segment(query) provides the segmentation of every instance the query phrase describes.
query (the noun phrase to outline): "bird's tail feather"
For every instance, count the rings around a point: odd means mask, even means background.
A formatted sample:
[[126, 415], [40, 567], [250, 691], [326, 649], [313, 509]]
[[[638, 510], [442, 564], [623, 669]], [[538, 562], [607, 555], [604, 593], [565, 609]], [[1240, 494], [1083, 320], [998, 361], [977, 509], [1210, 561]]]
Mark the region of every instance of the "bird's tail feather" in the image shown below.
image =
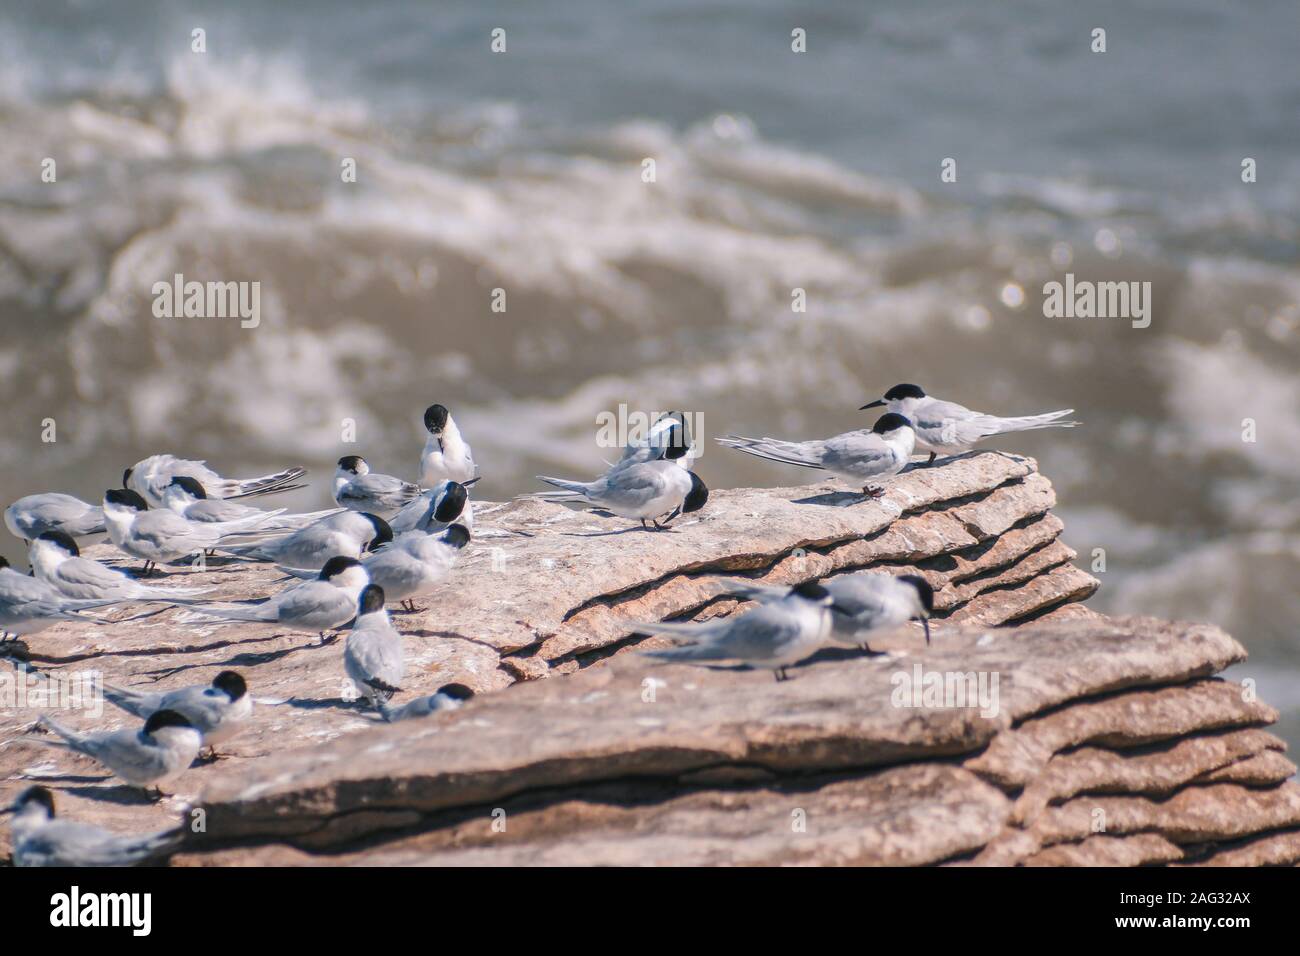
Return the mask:
[[695, 644], [684, 647], [640, 652], [643, 656], [666, 661], [696, 661], [725, 660], [729, 657], [717, 649], [707, 644]]
[[23, 739], [53, 747], [69, 747], [74, 746], [80, 742], [81, 736], [74, 731], [65, 727], [50, 716], [43, 714], [38, 717], [38, 725], [47, 729], [58, 735], [63, 740], [53, 740], [47, 737], [32, 736]]
[[102, 683], [102, 690], [104, 698], [119, 708], [140, 718], [147, 718], [147, 714], [143, 713], [139, 703], [142, 696], [137, 692], [111, 684]]
[[205, 617], [212, 617], [227, 621], [234, 621], [267, 623], [268, 619], [262, 615], [262, 608], [231, 608], [205, 607], [190, 613], [200, 618]]
[[540, 492], [530, 496], [543, 500], [570, 500], [580, 498], [586, 498], [589, 492], [589, 485], [585, 483], [544, 476], [537, 476], [537, 479], [562, 490], [558, 492]]
[[307, 468], [296, 466], [279, 472], [255, 478], [234, 481], [234, 493], [223, 496], [229, 499], [251, 497], [303, 488], [307, 485], [295, 483], [307, 473]]
[[696, 640], [706, 639], [718, 630], [727, 626], [725, 618], [712, 621], [703, 622], [689, 621], [672, 621], [637, 623], [630, 623], [626, 626], [634, 633], [649, 634], [667, 634], [692, 638]]
[[298, 530], [319, 520], [338, 514], [345, 509], [331, 508], [312, 512], [280, 515], [258, 526], [256, 530], [269, 532]]
[[722, 593], [730, 596], [741, 597], [763, 602], [779, 600], [787, 596], [790, 592], [790, 586], [771, 585], [735, 579], [725, 579], [722, 583]]
[[1000, 431], [1005, 432], [1020, 431], [1051, 427], [1075, 427], [1083, 423], [1071, 420], [1063, 422], [1064, 417], [1073, 413], [1074, 409], [1065, 409], [1039, 415], [1005, 418], [998, 419]]
[[720, 444], [753, 456], [782, 463], [817, 469], [822, 468], [821, 455], [815, 443], [802, 443], [788, 442], [769, 438], [753, 439], [740, 436], [726, 436], [717, 440]]
[[299, 579], [313, 579], [319, 577], [320, 572], [316, 570], [294, 568], [277, 564], [277, 569], [287, 575]]

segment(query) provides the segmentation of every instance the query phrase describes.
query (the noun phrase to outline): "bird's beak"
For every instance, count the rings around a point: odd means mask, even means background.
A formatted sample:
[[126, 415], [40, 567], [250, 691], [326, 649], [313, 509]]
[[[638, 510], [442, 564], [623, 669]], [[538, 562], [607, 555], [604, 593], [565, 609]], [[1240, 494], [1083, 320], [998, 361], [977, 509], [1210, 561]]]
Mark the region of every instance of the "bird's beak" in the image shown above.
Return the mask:
[[882, 399], [880, 399], [863, 406], [861, 406], [859, 410], [865, 410], [877, 407], [882, 407], [886, 405], [886, 402]]
[[928, 647], [931, 642], [931, 637], [928, 617], [922, 617], [921, 619], [925, 634], [926, 643]]
[[11, 806], [9, 807], [0, 808], [0, 816], [14, 812], [14, 808]]

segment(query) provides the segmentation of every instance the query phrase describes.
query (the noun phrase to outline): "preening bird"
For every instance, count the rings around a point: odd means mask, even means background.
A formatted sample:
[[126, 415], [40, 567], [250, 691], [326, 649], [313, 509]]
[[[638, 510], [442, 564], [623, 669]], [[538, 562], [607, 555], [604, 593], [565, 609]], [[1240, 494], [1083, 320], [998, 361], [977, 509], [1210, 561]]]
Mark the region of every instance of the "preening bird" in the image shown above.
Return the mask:
[[466, 484], [475, 478], [477, 473], [470, 446], [463, 438], [460, 431], [446, 407], [440, 404], [428, 406], [424, 414], [424, 423], [428, 435], [420, 457], [420, 481], [426, 487], [432, 487], [443, 481], [448, 480]]
[[249, 497], [299, 489], [307, 486], [296, 482], [306, 474], [306, 468], [294, 467], [271, 474], [249, 479], [226, 479], [208, 467], [204, 461], [185, 460], [168, 454], [149, 456], [124, 470], [123, 486], [138, 493], [153, 507], [164, 507], [163, 496], [173, 477], [186, 476], [196, 479], [206, 490], [209, 497], [220, 498]]
[[61, 531], [75, 538], [84, 538], [106, 532], [103, 509], [70, 495], [59, 493], [43, 493], [23, 497], [4, 510], [4, 522], [11, 533], [28, 543], [45, 531]]
[[644, 528], [648, 519], [659, 531], [659, 518], [665, 518], [665, 524], [680, 514], [686, 514], [702, 509], [707, 501], [709, 492], [701, 478], [674, 459], [663, 458], [613, 467], [606, 474], [591, 482], [580, 482], [542, 476], [537, 478], [562, 490], [555, 492], [544, 492], [529, 496], [542, 500], [571, 503], [586, 502], [619, 516], [639, 520]]

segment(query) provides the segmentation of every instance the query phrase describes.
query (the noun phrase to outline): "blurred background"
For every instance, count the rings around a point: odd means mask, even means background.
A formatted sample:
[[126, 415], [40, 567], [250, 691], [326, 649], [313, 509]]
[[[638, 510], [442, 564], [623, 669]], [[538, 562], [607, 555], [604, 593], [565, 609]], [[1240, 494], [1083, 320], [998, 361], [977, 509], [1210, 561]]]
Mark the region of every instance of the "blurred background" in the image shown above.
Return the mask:
[[[1097, 609], [1215, 621], [1248, 646], [1252, 661], [1234, 670], [1286, 711], [1282, 733], [1300, 744], [1300, 184], [1299, 12], [1293, 2], [964, 3], [958, 0], [784, 4], [769, 0], [602, 2], [294, 3], [6, 0], [0, 25], [0, 500], [55, 489], [97, 501], [128, 464], [157, 451], [207, 459], [224, 474], [255, 474], [302, 462], [318, 482], [283, 505], [324, 507], [335, 458], [360, 452], [379, 470], [415, 479], [425, 406], [448, 404], [474, 446], [490, 499], [531, 490], [535, 473], [593, 474], [610, 452], [595, 446], [596, 415], [619, 407], [701, 412], [706, 448], [697, 468], [712, 486], [806, 482], [809, 474], [723, 452], [711, 440], [726, 431], [812, 438], [870, 424], [857, 407], [904, 380], [990, 413], [1026, 414], [1073, 406], [1086, 428], [1009, 437], [998, 446], [1039, 458], [1083, 567], [1095, 547], [1107, 551]], [[1153, 321], [1044, 319], [1041, 286], [1070, 270], [1080, 279], [1151, 281]], [[243, 330], [236, 319], [153, 318], [151, 286], [179, 271], [188, 279], [261, 282], [261, 327]], [[58, 183], [40, 182], [42, 158], [57, 159]], [[489, 53], [489, 32], [506, 29], [507, 53]], [[939, 183], [943, 158], [957, 159], [957, 183]], [[808, 53], [791, 53], [792, 28], [807, 30]], [[1258, 161], [1258, 183], [1241, 182], [1242, 158]], [[342, 158], [357, 160], [358, 182], [340, 182]], [[357, 444], [341, 444], [342, 419], [357, 420]], [[1108, 53], [1089, 51], [1096, 26], [1106, 28]], [[642, 158], [657, 160], [657, 183], [641, 182]], [[791, 312], [792, 288], [807, 290], [807, 313]], [[42, 419], [56, 419], [58, 442], [41, 443]], [[193, 28], [206, 30], [207, 53], [189, 51]], [[490, 311], [494, 287], [507, 289], [507, 312]], [[1258, 441], [1242, 442], [1242, 418], [1256, 420]], [[6, 533], [0, 554], [22, 557]]]

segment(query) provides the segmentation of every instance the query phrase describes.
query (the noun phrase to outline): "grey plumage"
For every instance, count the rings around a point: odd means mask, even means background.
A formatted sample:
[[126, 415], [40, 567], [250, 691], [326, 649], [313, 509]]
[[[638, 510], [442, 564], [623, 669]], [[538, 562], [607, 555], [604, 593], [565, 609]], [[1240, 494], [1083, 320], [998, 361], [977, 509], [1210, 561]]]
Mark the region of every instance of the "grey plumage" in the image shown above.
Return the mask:
[[333, 492], [334, 499], [339, 506], [355, 511], [391, 515], [421, 494], [419, 486], [392, 476], [372, 472], [367, 462], [359, 456], [346, 456], [338, 460], [334, 481]]
[[205, 461], [187, 460], [167, 454], [151, 456], [136, 463], [125, 471], [123, 477], [124, 486], [137, 492], [153, 507], [162, 507], [165, 490], [176, 476], [186, 476], [196, 479], [211, 497], [224, 498], [250, 497], [307, 487], [296, 482], [306, 474], [306, 468], [294, 467], [267, 475], [246, 479], [226, 479], [206, 465]]
[[106, 532], [102, 508], [83, 501], [73, 496], [60, 493], [44, 493], [23, 497], [4, 510], [4, 522], [12, 534], [28, 542], [48, 531], [63, 531], [76, 539]]
[[296, 530], [337, 512], [336, 508], [307, 513], [290, 514], [281, 509], [269, 511], [246, 504], [239, 500], [208, 497], [206, 491], [198, 481], [187, 476], [174, 477], [164, 491], [163, 500], [165, 507], [192, 522], [203, 524], [225, 523], [263, 518], [253, 526], [258, 531]]
[[75, 540], [60, 532], [44, 532], [30, 544], [29, 558], [35, 577], [48, 585], [66, 598], [96, 601], [156, 601], [183, 605], [199, 603], [193, 596], [205, 593], [205, 589], [149, 586], [118, 570], [81, 556]]
[[426, 533], [437, 533], [445, 530], [453, 523], [461, 524], [468, 530], [473, 531], [473, 508], [468, 496], [467, 486], [458, 482], [443, 480], [405, 505], [389, 522], [395, 536], [411, 531], [422, 531]]
[[1076, 427], [1080, 422], [1064, 419], [1075, 410], [1067, 409], [1032, 416], [1000, 417], [972, 410], [962, 405], [927, 395], [922, 388], [913, 384], [900, 384], [889, 389], [882, 398], [863, 406], [862, 409], [885, 406], [891, 412], [905, 416], [913, 422], [919, 446], [931, 452], [931, 462], [939, 451], [948, 454], [961, 452], [986, 439], [1001, 434], [1052, 427]]
[[[918, 575], [895, 576], [882, 572], [863, 571], [835, 576], [820, 582], [832, 598], [830, 639], [836, 643], [865, 647], [870, 636], [898, 628], [912, 620], [920, 620], [925, 628], [926, 642], [930, 640], [928, 620], [933, 608], [933, 591], [930, 585]], [[747, 597], [766, 603], [782, 600], [790, 592], [789, 588], [731, 579], [723, 584], [726, 593]]]
[[615, 467], [593, 482], [580, 482], [543, 476], [537, 476], [540, 480], [556, 487], [561, 491], [537, 493], [531, 496], [543, 500], [563, 502], [586, 502], [623, 517], [642, 520], [655, 520], [665, 516], [699, 510], [707, 499], [708, 489], [697, 476], [675, 460], [660, 459]]
[[363, 563], [371, 582], [383, 588], [386, 602], [393, 603], [426, 595], [445, 580], [470, 537], [469, 533], [463, 526], [454, 525], [438, 535], [415, 531], [401, 535], [377, 552], [366, 557]]
[[417, 698], [401, 706], [392, 707], [385, 701], [378, 701], [379, 712], [387, 722], [399, 722], [404, 720], [422, 718], [437, 712], [457, 709], [472, 696], [474, 691], [462, 684], [454, 683], [441, 686], [434, 694]]
[[782, 463], [823, 470], [858, 484], [897, 474], [909, 463], [915, 440], [911, 423], [897, 415], [885, 415], [869, 430], [855, 430], [824, 440], [793, 442], [769, 438], [756, 439], [739, 436], [728, 436], [718, 439], [719, 443], [753, 456]]
[[268, 562], [306, 570], [320, 570], [332, 556], [358, 558], [366, 550], [392, 540], [392, 529], [380, 516], [342, 510], [295, 532], [261, 541], [221, 546], [218, 550], [244, 559]]
[[237, 607], [223, 607], [209, 605], [195, 611], [192, 618], [214, 618], [231, 621], [275, 624], [297, 630], [323, 632], [343, 627], [355, 616], [358, 598], [370, 580], [359, 560], [344, 556], [336, 556], [328, 561], [314, 579], [289, 587], [265, 601]]
[[233, 671], [222, 671], [210, 685], [197, 685], [164, 692], [144, 692], [105, 683], [102, 688], [105, 699], [134, 716], [145, 719], [162, 710], [172, 710], [184, 716], [202, 734], [204, 745], [213, 746], [234, 736], [246, 722], [252, 712], [252, 701], [242, 677]]
[[113, 489], [105, 492], [104, 511], [109, 538], [120, 551], [151, 563], [163, 563], [216, 548], [235, 536], [246, 533], [260, 525], [269, 517], [281, 513], [276, 511], [231, 522], [213, 523], [192, 522], [167, 508], [149, 509], [142, 496], [129, 489]]
[[672, 662], [741, 662], [773, 669], [778, 679], [783, 679], [788, 666], [809, 656], [826, 643], [832, 626], [830, 616], [831, 596], [817, 584], [807, 583], [790, 590], [782, 597], [744, 613], [705, 622], [664, 622], [628, 625], [635, 631], [652, 634], [661, 633], [691, 638], [695, 643], [680, 648], [643, 652], [645, 656]]
[[344, 655], [345, 671], [359, 694], [363, 696], [376, 708], [388, 702], [394, 694], [400, 691], [405, 669], [401, 636], [393, 627], [384, 606], [385, 596], [382, 589], [371, 584], [362, 593], [355, 622], [345, 644]]
[[692, 446], [691, 434], [684, 415], [679, 412], [671, 412], [662, 416], [649, 428], [644, 436], [630, 441], [623, 449], [620, 459], [611, 466], [611, 470], [632, 465], [667, 458], [673, 460], [679, 457]]
[[144, 787], [165, 782], [178, 775], [191, 765], [202, 746], [202, 735], [182, 716], [172, 711], [163, 710], [152, 714], [142, 729], [81, 733], [70, 729], [47, 715], [42, 715], [37, 723], [56, 734], [60, 740], [36, 737], [24, 738], [48, 746], [63, 747], [95, 759], [129, 784]]
[[78, 600], [66, 597], [45, 582], [14, 571], [8, 566], [7, 560], [0, 556], [0, 633], [27, 635], [36, 633], [62, 621], [100, 624], [104, 622], [81, 615], [81, 611], [111, 606], [120, 602], [113, 600]]
[[120, 867], [137, 865], [167, 854], [178, 846], [185, 835], [181, 828], [141, 835], [120, 835], [96, 826], [66, 820], [55, 815], [53, 796], [47, 788], [36, 786], [23, 792], [9, 811], [14, 816], [11, 824], [13, 861], [16, 867]]

